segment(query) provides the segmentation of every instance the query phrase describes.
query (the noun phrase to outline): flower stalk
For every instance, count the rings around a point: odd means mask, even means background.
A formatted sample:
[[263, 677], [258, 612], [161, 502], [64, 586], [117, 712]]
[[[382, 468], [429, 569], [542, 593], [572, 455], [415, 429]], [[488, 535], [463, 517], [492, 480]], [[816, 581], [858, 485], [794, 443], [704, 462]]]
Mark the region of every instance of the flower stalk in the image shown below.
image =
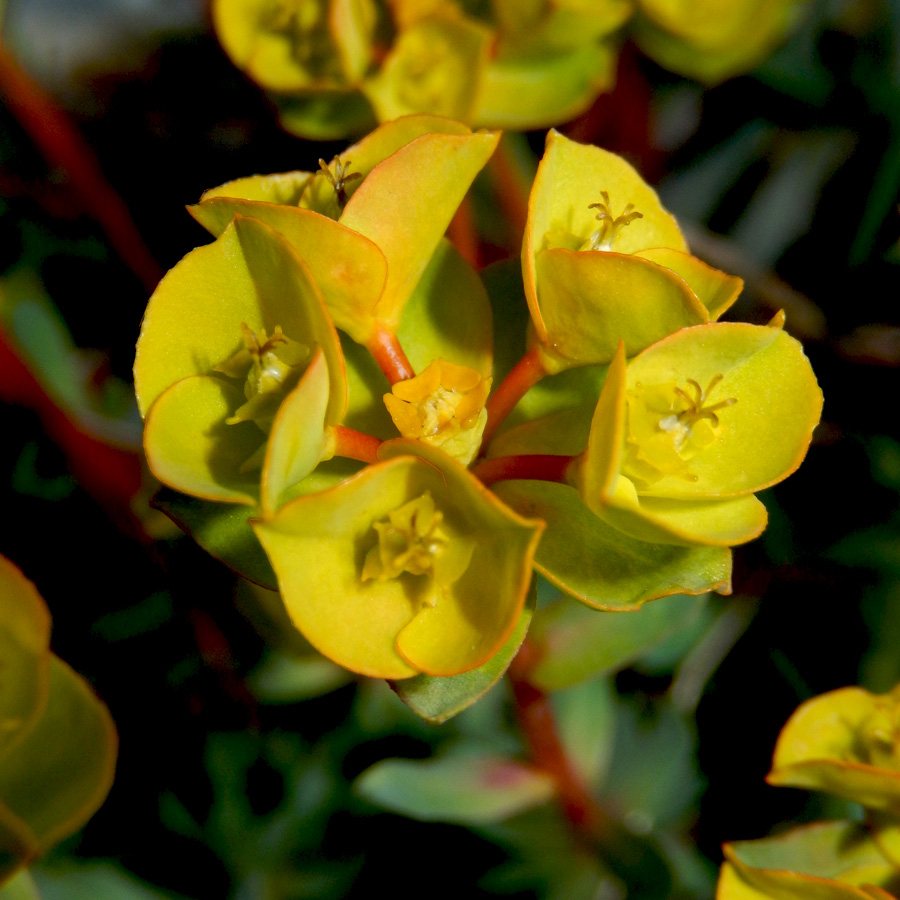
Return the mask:
[[378, 461], [377, 451], [383, 442], [373, 436], [344, 426], [335, 426], [332, 430], [334, 442], [334, 455], [355, 460], [372, 465]]
[[379, 328], [374, 334], [368, 348], [379, 367], [386, 377], [391, 385], [404, 380], [414, 377], [415, 373], [400, 343], [396, 333]]
[[489, 398], [486, 404], [488, 419], [484, 433], [482, 447], [488, 446], [502, 423], [509, 415], [527, 391], [541, 380], [547, 373], [543, 365], [537, 348], [533, 347], [527, 351]]

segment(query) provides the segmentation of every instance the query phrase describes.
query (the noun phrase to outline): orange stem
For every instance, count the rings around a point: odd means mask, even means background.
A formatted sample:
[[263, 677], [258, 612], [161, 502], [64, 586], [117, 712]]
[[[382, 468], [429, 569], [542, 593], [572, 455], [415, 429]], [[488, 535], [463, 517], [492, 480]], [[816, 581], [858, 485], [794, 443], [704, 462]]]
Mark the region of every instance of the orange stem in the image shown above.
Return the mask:
[[481, 446], [487, 447], [501, 424], [512, 411], [524, 394], [547, 374], [542, 364], [536, 348], [532, 348], [526, 352], [487, 401], [486, 406], [488, 417]]
[[335, 443], [334, 455], [360, 461], [366, 463], [375, 463], [379, 461], [377, 453], [382, 441], [370, 435], [342, 426], [335, 426], [333, 432]]
[[162, 276], [162, 270], [143, 240], [124, 201], [106, 179], [92, 150], [65, 113], [58, 108], [50, 96], [22, 69], [11, 55], [0, 44], [0, 91], [9, 110], [19, 122], [50, 166], [64, 171], [71, 187], [85, 209], [101, 226], [111, 245], [148, 291], [152, 291]]
[[533, 454], [496, 457], [482, 460], [471, 469], [473, 474], [488, 486], [499, 481], [517, 479], [539, 480], [555, 482], [565, 482], [567, 469], [577, 457], [557, 455]]
[[376, 362], [391, 384], [414, 377], [415, 373], [395, 333], [391, 331], [378, 329], [368, 347]]

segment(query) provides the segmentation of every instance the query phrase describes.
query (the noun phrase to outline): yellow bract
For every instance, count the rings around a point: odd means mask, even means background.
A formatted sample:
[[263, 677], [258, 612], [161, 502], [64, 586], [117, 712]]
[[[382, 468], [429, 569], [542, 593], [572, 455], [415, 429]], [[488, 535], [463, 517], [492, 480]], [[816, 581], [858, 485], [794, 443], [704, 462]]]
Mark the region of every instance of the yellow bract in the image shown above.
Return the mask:
[[766, 779], [772, 784], [818, 789], [854, 800], [869, 808], [889, 811], [894, 815], [900, 815], [900, 685], [889, 694], [879, 695], [854, 687], [837, 690], [815, 698], [800, 706], [783, 729], [776, 745], [771, 771]]
[[622, 340], [629, 358], [677, 329], [717, 319], [734, 301], [742, 288], [742, 280], [717, 271], [691, 256], [675, 219], [662, 206], [657, 195], [625, 160], [597, 147], [579, 144], [552, 130], [530, 196], [522, 256], [523, 277], [535, 342], [543, 368], [552, 374], [574, 366], [609, 363]]
[[[151, 469], [161, 481], [181, 491], [202, 498], [253, 505], [260, 501], [260, 474], [269, 444], [266, 434], [278, 445], [305, 446], [299, 457], [308, 468], [279, 463], [279, 476], [261, 475], [269, 484], [264, 500], [267, 505], [286, 487], [282, 477], [303, 478], [325, 452], [325, 429], [341, 422], [348, 404], [344, 359], [337, 335], [317, 287], [303, 261], [281, 236], [257, 220], [236, 218], [214, 243], [192, 251], [164, 278], [150, 299], [138, 343], [135, 377], [139, 405], [146, 418], [145, 448]], [[298, 391], [305, 408], [285, 401]], [[317, 352], [323, 357], [313, 373], [309, 371]]]
[[588, 446], [573, 476], [587, 506], [613, 526], [641, 540], [667, 543], [734, 545], [754, 538], [765, 528], [766, 511], [753, 494], [793, 473], [805, 454], [821, 410], [822, 395], [799, 344], [775, 326], [753, 326], [740, 323], [713, 323], [680, 330], [645, 350], [627, 366], [622, 345], [612, 363], [593, 417]]
[[280, 590], [294, 623], [320, 652], [353, 671], [384, 678], [405, 678], [416, 674], [451, 675], [480, 666], [502, 646], [518, 620], [531, 577], [532, 557], [544, 523], [525, 520], [507, 508], [456, 461], [417, 442], [398, 440], [383, 447], [385, 461], [369, 466], [334, 489], [298, 498], [254, 526], [278, 576]]
[[50, 651], [50, 618], [46, 605], [32, 583], [7, 558], [0, 556], [0, 670], [3, 679], [0, 694], [0, 886], [15, 871], [82, 827], [103, 802], [113, 783], [118, 741], [115, 728], [106, 706], [98, 699], [87, 682]]

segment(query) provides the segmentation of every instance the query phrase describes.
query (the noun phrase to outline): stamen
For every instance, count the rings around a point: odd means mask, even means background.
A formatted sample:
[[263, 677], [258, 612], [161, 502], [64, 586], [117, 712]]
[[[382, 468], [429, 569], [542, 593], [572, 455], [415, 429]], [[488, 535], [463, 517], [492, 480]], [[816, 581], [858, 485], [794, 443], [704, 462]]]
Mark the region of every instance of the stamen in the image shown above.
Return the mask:
[[716, 374], [710, 381], [705, 391], [695, 379], [686, 379], [693, 396], [677, 385], [672, 390], [686, 405], [685, 409], [666, 416], [659, 420], [659, 429], [670, 433], [675, 432], [675, 449], [680, 451], [689, 437], [694, 426], [702, 419], [708, 419], [715, 428], [720, 424], [717, 411], [735, 405], [737, 398], [729, 398], [710, 405], [705, 405], [710, 394], [723, 378], [722, 374]]
[[347, 203], [346, 184], [362, 178], [362, 173], [358, 172], [350, 173], [351, 161], [342, 162], [337, 156], [334, 160], [334, 174], [323, 159], [319, 158], [320, 175], [324, 176], [334, 189], [338, 203], [343, 208]]
[[623, 229], [637, 219], [643, 218], [643, 214], [636, 210], [633, 203], [628, 203], [621, 214], [617, 217], [613, 215], [608, 191], [600, 191], [602, 201], [588, 205], [588, 209], [598, 209], [596, 219], [602, 224], [579, 249], [584, 250], [611, 250], [615, 241]]

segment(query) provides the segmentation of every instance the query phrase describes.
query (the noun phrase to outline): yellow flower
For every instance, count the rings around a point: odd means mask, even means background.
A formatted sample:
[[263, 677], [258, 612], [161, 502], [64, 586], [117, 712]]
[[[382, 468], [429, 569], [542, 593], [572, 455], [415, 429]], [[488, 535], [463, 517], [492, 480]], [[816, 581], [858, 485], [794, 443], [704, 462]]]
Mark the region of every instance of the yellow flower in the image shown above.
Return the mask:
[[384, 394], [384, 402], [394, 422], [402, 436], [417, 439], [439, 448], [467, 466], [478, 453], [487, 417], [484, 407], [491, 385], [491, 378], [484, 378], [474, 369], [438, 359], [434, 361], [418, 376], [394, 384], [391, 394]]

